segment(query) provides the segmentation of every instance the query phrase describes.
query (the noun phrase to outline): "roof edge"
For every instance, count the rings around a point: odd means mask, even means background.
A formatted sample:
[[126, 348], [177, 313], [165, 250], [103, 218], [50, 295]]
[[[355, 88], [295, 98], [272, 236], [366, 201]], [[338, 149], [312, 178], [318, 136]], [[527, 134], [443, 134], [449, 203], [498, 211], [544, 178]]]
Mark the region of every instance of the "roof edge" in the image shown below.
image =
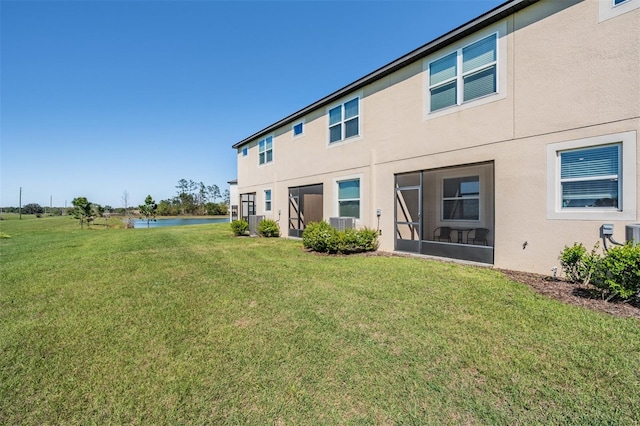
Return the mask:
[[457, 41], [515, 13], [539, 1], [540, 0], [510, 0], [502, 4], [446, 33], [355, 81], [309, 105], [268, 126], [233, 145], [232, 149], [236, 149], [252, 141], [304, 116], [312, 111], [327, 105], [346, 95], [372, 83]]

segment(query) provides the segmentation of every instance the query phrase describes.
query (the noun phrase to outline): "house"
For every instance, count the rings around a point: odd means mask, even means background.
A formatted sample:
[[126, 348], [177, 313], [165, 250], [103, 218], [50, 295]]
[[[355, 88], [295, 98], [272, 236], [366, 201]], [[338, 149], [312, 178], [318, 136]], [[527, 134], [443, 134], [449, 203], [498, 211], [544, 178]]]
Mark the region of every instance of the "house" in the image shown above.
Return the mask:
[[238, 219], [239, 210], [238, 201], [238, 184], [237, 179], [233, 179], [235, 180], [228, 181], [229, 187], [229, 218], [231, 222]]
[[600, 226], [613, 223], [615, 239], [625, 241], [625, 226], [639, 221], [640, 160], [637, 135], [640, 130], [640, 0], [569, 0], [561, 1], [511, 0], [233, 145], [237, 153], [240, 216], [261, 215], [278, 221], [284, 236], [300, 237], [307, 223], [338, 217], [354, 218], [355, 226], [380, 230], [380, 249], [478, 262], [514, 270], [549, 273], [564, 246], [580, 241], [590, 248], [600, 239]]

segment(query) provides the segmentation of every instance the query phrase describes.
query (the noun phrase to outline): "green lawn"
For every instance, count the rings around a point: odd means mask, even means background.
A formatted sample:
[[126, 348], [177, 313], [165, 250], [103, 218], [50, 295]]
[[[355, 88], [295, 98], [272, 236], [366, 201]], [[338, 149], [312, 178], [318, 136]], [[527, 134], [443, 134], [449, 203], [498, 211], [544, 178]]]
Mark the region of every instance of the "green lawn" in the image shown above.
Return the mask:
[[303, 252], [300, 242], [281, 239], [233, 238], [227, 224], [147, 229], [81, 229], [68, 217], [35, 219], [23, 216], [23, 220], [0, 220], [0, 230], [12, 238], [0, 238], [0, 424], [92, 424], [115, 423], [156, 424], [492, 424], [640, 424], [640, 322], [568, 306], [540, 296], [496, 271], [412, 258], [363, 256], [341, 257], [317, 256]]

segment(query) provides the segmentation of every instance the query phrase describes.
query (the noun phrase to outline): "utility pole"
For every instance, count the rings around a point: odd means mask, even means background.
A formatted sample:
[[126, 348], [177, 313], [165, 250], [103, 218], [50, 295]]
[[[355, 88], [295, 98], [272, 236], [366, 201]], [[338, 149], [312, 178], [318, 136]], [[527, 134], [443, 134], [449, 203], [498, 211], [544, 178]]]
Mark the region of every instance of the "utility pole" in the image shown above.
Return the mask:
[[19, 198], [19, 220], [21, 220], [22, 210], [22, 203], [21, 199], [22, 195], [22, 187], [20, 187]]

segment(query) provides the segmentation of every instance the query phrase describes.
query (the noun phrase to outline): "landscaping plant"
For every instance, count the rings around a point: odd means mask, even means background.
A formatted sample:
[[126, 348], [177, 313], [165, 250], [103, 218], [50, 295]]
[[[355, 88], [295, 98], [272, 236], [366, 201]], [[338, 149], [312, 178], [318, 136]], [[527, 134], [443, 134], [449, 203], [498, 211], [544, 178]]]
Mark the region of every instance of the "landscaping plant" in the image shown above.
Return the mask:
[[241, 219], [240, 220], [236, 220], [232, 221], [230, 225], [234, 235], [239, 236], [243, 236], [247, 234], [249, 227], [249, 223]]
[[258, 234], [263, 237], [280, 237], [280, 230], [278, 225], [276, 221], [269, 219], [264, 219], [259, 223], [258, 228]]
[[305, 228], [303, 235], [303, 243], [304, 247], [312, 250], [318, 252], [334, 254], [346, 254], [374, 251], [378, 248], [378, 243], [377, 239], [378, 235], [377, 231], [366, 228], [358, 230], [352, 229], [348, 229], [341, 231], [331, 227], [326, 221], [311, 223]]
[[597, 253], [598, 244], [589, 254], [581, 243], [575, 243], [570, 247], [565, 247], [559, 258], [567, 280], [584, 284], [591, 284], [603, 290], [609, 299], [616, 297], [626, 300], [634, 297], [640, 297], [640, 245], [634, 245], [630, 242], [622, 246], [617, 246], [605, 251], [603, 255]]

